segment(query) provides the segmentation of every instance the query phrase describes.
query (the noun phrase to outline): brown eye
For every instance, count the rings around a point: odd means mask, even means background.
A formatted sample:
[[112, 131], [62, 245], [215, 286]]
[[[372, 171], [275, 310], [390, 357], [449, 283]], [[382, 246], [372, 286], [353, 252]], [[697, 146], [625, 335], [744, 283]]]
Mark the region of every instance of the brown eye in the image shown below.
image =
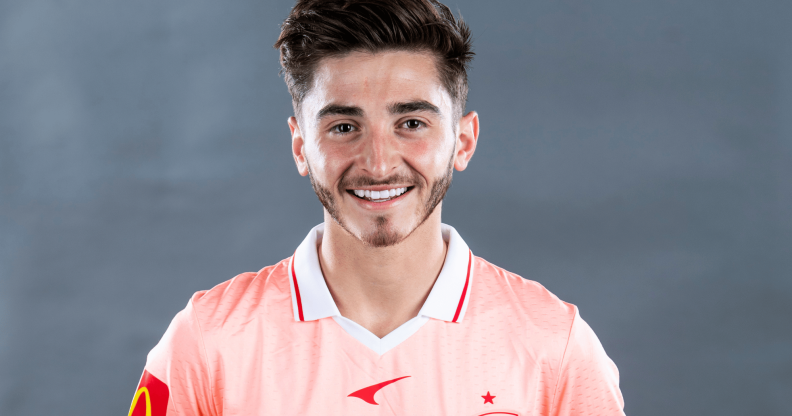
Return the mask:
[[404, 126], [409, 129], [416, 129], [420, 127], [423, 123], [417, 120], [409, 120], [404, 123]]
[[334, 126], [334, 129], [336, 132], [344, 134], [345, 133], [350, 133], [354, 128], [351, 124], [345, 123], [344, 123]]

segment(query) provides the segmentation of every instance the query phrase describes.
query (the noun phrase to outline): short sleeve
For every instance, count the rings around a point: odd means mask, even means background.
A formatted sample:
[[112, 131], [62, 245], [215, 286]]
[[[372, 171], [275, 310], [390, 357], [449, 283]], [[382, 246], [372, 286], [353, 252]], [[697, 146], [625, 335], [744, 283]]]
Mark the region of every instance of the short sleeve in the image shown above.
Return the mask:
[[624, 405], [623, 398], [619, 388], [619, 376], [617, 367], [605, 352], [600, 342], [590, 327], [580, 316], [576, 308], [574, 318], [560, 370], [553, 401], [551, 415], [558, 416], [586, 415], [599, 416], [624, 415], [623, 409]]
[[199, 323], [194, 312], [194, 306], [191, 300], [185, 309], [178, 313], [172, 321], [159, 343], [148, 354], [146, 366], [132, 404], [131, 415], [169, 416], [194, 415], [210, 416], [216, 414], [215, 410], [210, 370]]

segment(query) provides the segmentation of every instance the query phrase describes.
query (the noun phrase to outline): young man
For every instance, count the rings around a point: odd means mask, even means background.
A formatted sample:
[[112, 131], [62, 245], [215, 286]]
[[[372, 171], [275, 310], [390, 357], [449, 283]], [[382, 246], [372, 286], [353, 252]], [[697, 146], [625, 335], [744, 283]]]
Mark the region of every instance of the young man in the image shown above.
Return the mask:
[[435, 0], [299, 0], [284, 24], [277, 43], [286, 81], [293, 98], [295, 116], [289, 119], [293, 156], [300, 174], [308, 176], [324, 208], [324, 223], [313, 228], [291, 257], [255, 273], [242, 274], [208, 291], [196, 293], [150, 354], [130, 415], [619, 415], [624, 413], [616, 368], [574, 306], [563, 302], [541, 286], [475, 257], [455, 229], [441, 223], [441, 206], [454, 169], [465, 170], [476, 148], [480, 122], [475, 111], [463, 115], [467, 92], [466, 66], [472, 57], [469, 28]]

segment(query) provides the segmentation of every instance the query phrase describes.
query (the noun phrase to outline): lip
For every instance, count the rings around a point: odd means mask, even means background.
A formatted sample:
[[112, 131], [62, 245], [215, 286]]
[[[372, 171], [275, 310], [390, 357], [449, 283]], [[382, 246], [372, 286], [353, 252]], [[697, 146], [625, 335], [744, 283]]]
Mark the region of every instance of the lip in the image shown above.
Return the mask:
[[[399, 205], [405, 198], [405, 196], [410, 195], [414, 188], [413, 186], [410, 186], [408, 190], [404, 193], [387, 201], [381, 202], [375, 202], [362, 199], [352, 194], [350, 190], [346, 192], [346, 195], [351, 198], [366, 210], [385, 210]], [[354, 188], [357, 189], [362, 189], [376, 191], [389, 189], [393, 189], [393, 187], [374, 187], [370, 188]]]

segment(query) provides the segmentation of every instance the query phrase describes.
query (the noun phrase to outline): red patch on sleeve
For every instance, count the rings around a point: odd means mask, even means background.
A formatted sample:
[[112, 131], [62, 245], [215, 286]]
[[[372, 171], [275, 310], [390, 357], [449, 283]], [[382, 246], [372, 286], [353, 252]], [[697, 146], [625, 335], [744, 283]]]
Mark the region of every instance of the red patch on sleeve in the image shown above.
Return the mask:
[[135, 395], [129, 412], [129, 416], [166, 416], [169, 394], [168, 386], [145, 370], [144, 371], [141, 380]]

